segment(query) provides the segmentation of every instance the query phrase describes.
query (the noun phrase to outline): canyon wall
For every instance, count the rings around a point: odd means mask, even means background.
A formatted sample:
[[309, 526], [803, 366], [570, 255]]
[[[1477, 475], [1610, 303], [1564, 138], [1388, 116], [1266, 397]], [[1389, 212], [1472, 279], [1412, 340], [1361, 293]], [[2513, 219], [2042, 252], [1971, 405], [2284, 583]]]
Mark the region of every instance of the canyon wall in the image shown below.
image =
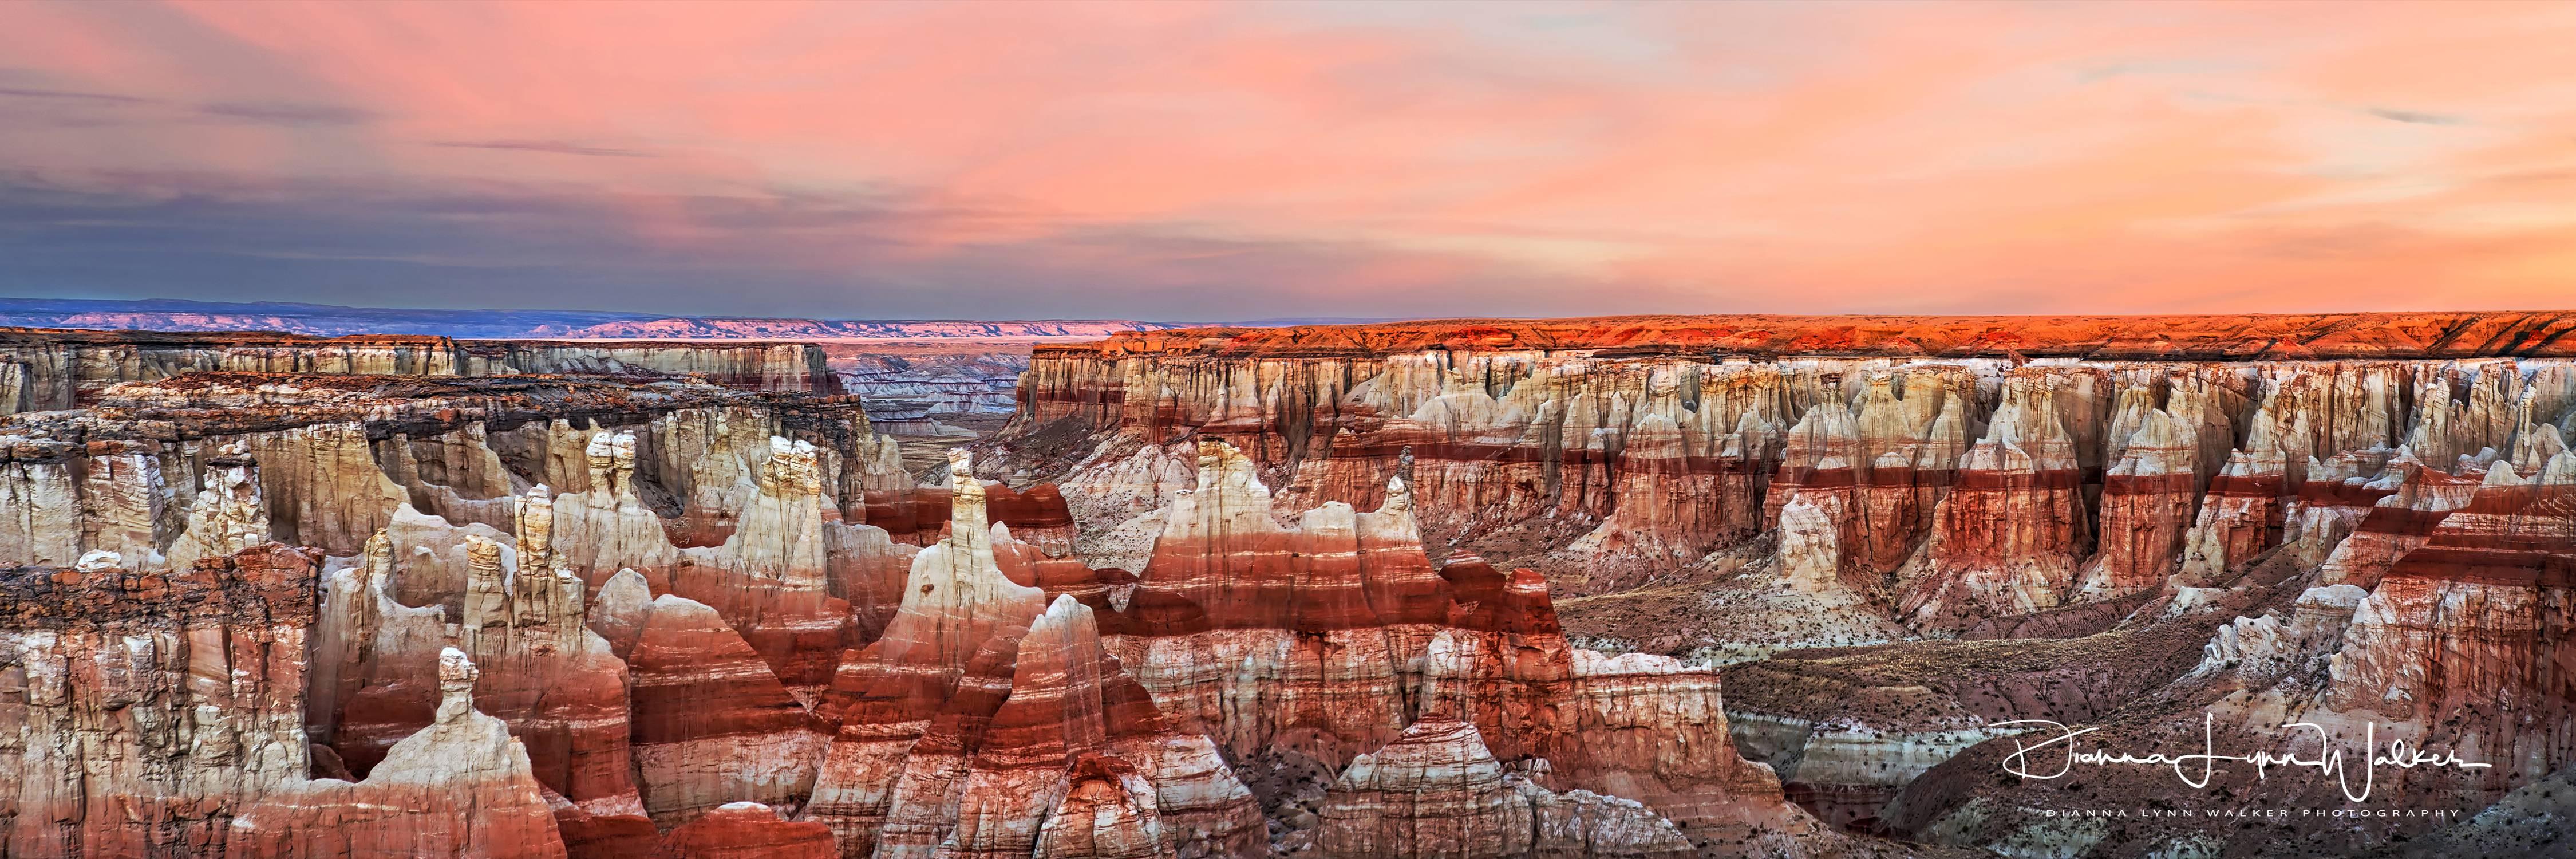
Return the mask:
[[[2555, 488], [2576, 473], [2566, 442], [2576, 425], [2576, 313], [2091, 318], [1658, 317], [1146, 332], [1038, 350], [1020, 388], [1021, 412], [985, 458], [990, 476], [1056, 482], [1078, 524], [1080, 553], [1100, 566], [1152, 566], [1144, 538], [1191, 491], [1186, 458], [1209, 439], [1242, 450], [1276, 520], [1387, 503], [1383, 474], [1401, 471], [1426, 544], [1536, 569], [1557, 590], [1582, 595], [1566, 626], [1586, 646], [1653, 650], [1727, 666], [1729, 720], [1747, 755], [1776, 765], [1791, 796], [1833, 824], [2007, 850], [2016, 838], [2074, 838], [2063, 824], [2018, 829], [1985, 816], [1992, 802], [2064, 807], [2079, 795], [2035, 781], [2007, 795], [1940, 787], [1978, 784], [2010, 719], [2124, 720], [2137, 738], [2217, 714], [2239, 732], [2309, 717], [2357, 738], [2365, 727], [2474, 751], [2512, 775], [2414, 774], [2428, 807], [2473, 807], [2568, 763], [2563, 661], [2576, 645], [2555, 618], [2568, 594], [2552, 538], [2564, 526]], [[2324, 650], [2264, 659], [2299, 667], [2258, 700], [2227, 700], [2204, 670], [2317, 610], [2303, 594], [2338, 586], [2355, 594]], [[2428, 826], [2420, 822], [2332, 843], [2333, 849], [2365, 849]], [[2254, 850], [2258, 839], [2221, 833], [2211, 843]]]
[[455, 376], [573, 373], [697, 374], [717, 383], [744, 389], [832, 394], [843, 391], [819, 347], [779, 342], [481, 341], [410, 335], [357, 335], [326, 338], [270, 333], [112, 331], [0, 328], [0, 414], [74, 408], [90, 404], [105, 387], [123, 382], [156, 380], [183, 373], [210, 371]]
[[[1336, 504], [1283, 526], [1242, 453], [1217, 443], [1194, 449], [1186, 468], [1195, 491], [1163, 511], [1139, 569], [1093, 568], [1074, 555], [1076, 522], [1055, 490], [983, 484], [959, 452], [942, 489], [915, 488], [853, 397], [733, 389], [700, 377], [567, 373], [483, 376], [196, 371], [100, 387], [83, 407], [0, 418], [0, 522], [8, 522], [10, 684], [26, 786], [0, 817], [15, 855], [450, 856], [811, 855], [1157, 856], [1377, 855], [1384, 834], [1423, 825], [1461, 833], [1484, 856], [1540, 844], [1590, 855], [1681, 855], [1698, 850], [1819, 855], [1844, 842], [1785, 801], [1769, 770], [1734, 753], [1716, 674], [1651, 655], [1608, 658], [1570, 646], [1556, 628], [1543, 579], [1427, 554], [1400, 474], [1371, 513]], [[1488, 732], [1453, 752], [1475, 772], [1509, 766], [1506, 790], [1520, 817], [1359, 802], [1443, 718]]]
[[173, 299], [128, 300], [0, 297], [0, 326], [149, 331], [279, 332], [324, 337], [376, 334], [406, 334], [485, 339], [754, 340], [783, 341], [871, 340], [876, 341], [1097, 339], [1119, 331], [1173, 328], [1173, 323], [1115, 319], [1059, 320], [892, 320], [678, 316], [607, 310], [430, 309], [363, 307], [281, 302], [219, 302]]
[[221, 854], [234, 818], [256, 800], [304, 778], [310, 765], [304, 729], [303, 697], [317, 615], [311, 592], [321, 553], [271, 544], [205, 560], [181, 572], [137, 572], [94, 560], [80, 567], [9, 573], [0, 583], [0, 747], [7, 790], [0, 803], [0, 850], [11, 856], [189, 856]]
[[[0, 415], [0, 735], [20, 776], [0, 811], [7, 856], [1373, 856], [2328, 855], [2394, 847], [2438, 820], [2305, 829], [2075, 820], [2066, 810], [2281, 802], [2356, 807], [2336, 781], [2298, 767], [2196, 787], [2151, 770], [2022, 781], [1998, 769], [2035, 718], [2083, 726], [2112, 749], [2258, 744], [2305, 720], [2339, 743], [2393, 737], [2493, 765], [2378, 771], [2378, 803], [2466, 812], [2526, 794], [2576, 758], [2567, 603], [2576, 556], [2576, 376], [2558, 315], [2113, 322], [1710, 318], [1182, 332], [1040, 351], [1009, 430], [918, 486], [856, 397], [641, 371], [611, 353], [456, 349], [457, 371], [346, 372], [329, 340], [276, 347], [289, 373], [190, 368], [91, 388], [79, 408]], [[548, 372], [475, 373], [539, 353]]]
[[883, 424], [891, 417], [917, 411], [921, 420], [976, 414], [1009, 415], [1015, 410], [1018, 377], [1029, 365], [1030, 342], [987, 344], [929, 344], [907, 343], [825, 344], [824, 349], [846, 389], [869, 400], [873, 414]]

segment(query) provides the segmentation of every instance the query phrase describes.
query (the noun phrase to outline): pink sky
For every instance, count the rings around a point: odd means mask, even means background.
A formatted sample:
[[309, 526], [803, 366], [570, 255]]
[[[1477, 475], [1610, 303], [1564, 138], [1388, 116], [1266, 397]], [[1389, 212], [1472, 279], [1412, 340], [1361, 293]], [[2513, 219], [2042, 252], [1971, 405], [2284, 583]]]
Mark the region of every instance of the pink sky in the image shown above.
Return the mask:
[[1567, 315], [1615, 312], [2115, 312], [2576, 307], [2576, 3], [1464, 4], [298, 3], [0, 5], [0, 255], [0, 293], [846, 316], [1121, 316], [1196, 320], [1272, 316]]

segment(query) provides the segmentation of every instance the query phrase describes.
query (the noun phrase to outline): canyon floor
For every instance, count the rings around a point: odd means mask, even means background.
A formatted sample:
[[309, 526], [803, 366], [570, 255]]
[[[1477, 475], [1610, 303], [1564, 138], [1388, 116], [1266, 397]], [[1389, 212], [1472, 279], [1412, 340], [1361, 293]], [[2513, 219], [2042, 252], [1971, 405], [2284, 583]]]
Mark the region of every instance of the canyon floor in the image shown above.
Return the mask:
[[[1648, 317], [1121, 331], [1090, 339], [508, 339], [12, 329], [0, 334], [0, 739], [9, 745], [0, 856], [2246, 856], [2574, 855], [2576, 621], [2576, 313], [2426, 313], [2215, 317]], [[2191, 767], [2069, 764], [2056, 723], [2084, 750], [2285, 756]]]

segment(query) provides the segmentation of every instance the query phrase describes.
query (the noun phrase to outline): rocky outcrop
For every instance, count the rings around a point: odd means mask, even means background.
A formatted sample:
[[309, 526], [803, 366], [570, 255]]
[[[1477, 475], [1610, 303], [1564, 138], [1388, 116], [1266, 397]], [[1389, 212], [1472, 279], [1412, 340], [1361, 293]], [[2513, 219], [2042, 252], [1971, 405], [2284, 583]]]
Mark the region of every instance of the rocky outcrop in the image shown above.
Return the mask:
[[1489, 751], [1474, 724], [1432, 716], [1413, 724], [1395, 741], [1373, 753], [1357, 756], [1331, 787], [1321, 812], [1322, 824], [1315, 837], [1316, 855], [1332, 857], [1499, 857], [1537, 855], [1576, 857], [1677, 857], [1698, 855], [1690, 841], [1671, 823], [1634, 802], [1578, 791], [1561, 797], [1504, 768]]
[[314, 640], [312, 679], [305, 699], [312, 736], [346, 764], [353, 757], [361, 769], [372, 766], [395, 744], [431, 721], [439, 694], [434, 684], [436, 658], [450, 643], [445, 609], [439, 606], [411, 607], [393, 598], [388, 590], [396, 572], [395, 542], [382, 534], [370, 539], [355, 563], [337, 568], [325, 577], [317, 594], [323, 611]]
[[1426, 350], [1601, 350], [1641, 355], [1722, 354], [1762, 357], [1832, 354], [1950, 358], [2026, 356], [2145, 361], [2366, 359], [2371, 358], [2576, 357], [2565, 337], [2576, 324], [2567, 311], [2116, 316], [1669, 315], [1519, 320], [1463, 319], [1262, 328], [1201, 328], [1113, 333], [1096, 343], [1046, 348], [1122, 354], [1277, 355], [1305, 356], [1370, 355]]
[[1203, 444], [1196, 489], [1176, 498], [1123, 621], [1112, 627], [1113, 647], [1182, 727], [1206, 733], [1237, 756], [1256, 754], [1291, 736], [1300, 738], [1298, 751], [1335, 764], [1393, 739], [1408, 721], [1404, 691], [1418, 681], [1409, 664], [1427, 645], [1448, 612], [1442, 585], [1414, 535], [1408, 487], [1397, 477], [1382, 509], [1368, 514], [1334, 502], [1309, 512], [1292, 526], [1271, 519], [1269, 492], [1253, 474], [1250, 461], [1230, 445]]
[[[2160, 592], [2176, 575], [2211, 584], [2280, 545], [2316, 564], [2361, 523], [2337, 512], [2340, 476], [2310, 480], [2308, 463], [2373, 476], [2400, 445], [2441, 464], [2488, 449], [2528, 470], [2562, 446], [2568, 383], [2550, 315], [2492, 315], [2427, 327], [2415, 316], [2081, 319], [1679, 317], [1135, 333], [1084, 346], [1041, 346], [1023, 383], [1021, 416], [996, 444], [996, 475], [1058, 478], [1096, 565], [1132, 565], [1142, 515], [1175, 497], [1177, 451], [1194, 438], [1220, 438], [1245, 451], [1285, 517], [1337, 500], [1365, 510], [1383, 500], [1378, 478], [1406, 456], [1427, 540], [1542, 570], [1559, 589], [1589, 595], [1712, 565], [1770, 535], [1795, 536], [1772, 569], [1810, 584], [1830, 568], [1861, 606], [1894, 613], [1923, 634], [1964, 634], [1990, 621]], [[1797, 529], [1781, 529], [1780, 513], [1803, 497]], [[1720, 632], [1707, 647], [1759, 651]], [[1856, 631], [1867, 619], [1857, 610], [1834, 621]], [[2471, 330], [2501, 333], [2499, 340], [2459, 339]]]
[[2162, 588], [2177, 570], [2184, 542], [2206, 479], [2205, 470], [2215, 465], [2200, 435], [2229, 433], [2229, 422], [2186, 387], [2170, 391], [2172, 401], [2161, 409], [2146, 404], [2146, 397], [2124, 395], [2114, 417], [2112, 434], [2129, 433], [2106, 474], [2100, 498], [2098, 551], [2077, 577], [2075, 599], [2110, 599]]
[[814, 787], [815, 762], [826, 739], [801, 705], [748, 644], [710, 608], [678, 596], [666, 595], [653, 599], [625, 656], [631, 671], [636, 772], [646, 808], [662, 826], [679, 824], [726, 803], [748, 800], [786, 809], [799, 806]]
[[156, 380], [189, 372], [234, 371], [277, 373], [351, 373], [417, 375], [455, 375], [460, 371], [453, 341], [434, 337], [366, 336], [327, 339], [259, 333], [238, 334], [86, 331], [17, 328], [0, 330], [0, 366], [11, 366], [11, 388], [0, 391], [0, 414], [77, 408], [90, 404], [104, 388], [122, 382]]
[[1028, 368], [1027, 349], [910, 344], [833, 345], [824, 346], [846, 389], [868, 400], [872, 415], [892, 412], [879, 404], [904, 404], [919, 409], [925, 423], [936, 425], [938, 418], [977, 414], [1009, 415], [1016, 407], [1015, 391], [1019, 374]]
[[[278, 535], [337, 552], [301, 610], [318, 615], [309, 664], [281, 699], [297, 726], [293, 770], [379, 781], [418, 736], [441, 731], [437, 658], [451, 648], [479, 665], [481, 715], [501, 727], [532, 787], [525, 799], [549, 820], [546, 842], [573, 855], [612, 856], [652, 849], [657, 819], [669, 827], [730, 802], [759, 801], [792, 813], [806, 800], [826, 737], [770, 663], [803, 668], [819, 688], [863, 617], [832, 592], [846, 588], [892, 604], [907, 554], [876, 529], [846, 521], [879, 486], [859, 448], [875, 443], [853, 401], [745, 393], [694, 383], [544, 376], [500, 380], [203, 374], [111, 388], [94, 409], [17, 417], [10, 426], [22, 486], [68, 502], [70, 516], [9, 511], [45, 551], [79, 551], [80, 574], [114, 572], [129, 553], [148, 573]], [[320, 825], [270, 820], [296, 832], [269, 837], [251, 855], [342, 851]], [[326, 819], [379, 798], [326, 785], [296, 801]], [[345, 849], [397, 843], [435, 852], [446, 846], [368, 833]], [[190, 813], [220, 823], [234, 809], [219, 798]], [[702, 547], [674, 543], [711, 527], [720, 539]], [[591, 591], [615, 581], [594, 624]], [[224, 851], [224, 838], [191, 836], [202, 850]], [[578, 487], [557, 494], [539, 476]]]
[[[1196, 519], [1201, 487], [1175, 479], [1184, 450], [1217, 439], [1240, 451], [1269, 521], [1233, 527], [1253, 536], [1334, 508], [1386, 504], [1385, 475], [1396, 471], [1428, 541], [1535, 568], [1553, 585], [1588, 596], [1583, 621], [1616, 616], [1608, 600], [1684, 608], [1652, 632], [1657, 650], [1736, 662], [1803, 646], [1856, 644], [1852, 659], [1887, 649], [1862, 677], [1816, 682], [1826, 659], [1764, 674], [1738, 736], [1794, 776], [1787, 790], [1838, 824], [1885, 826], [1880, 803], [2023, 711], [2103, 719], [2117, 703], [2185, 709], [2222, 686], [2296, 686], [2324, 696], [2328, 657], [2351, 645], [2330, 603], [2290, 611], [2301, 591], [2373, 590], [2480, 491], [2500, 491], [2564, 451], [2568, 364], [2549, 334], [2469, 343], [2439, 326], [2363, 336], [2354, 319], [2014, 321], [2011, 327], [1965, 320], [1762, 320], [1620, 320], [1627, 325], [1449, 323], [1130, 336], [1091, 346], [1041, 348], [1023, 382], [1023, 415], [998, 443], [997, 476], [1061, 478], [1089, 560], [1144, 568], [1105, 631], [1133, 665], [1233, 664], [1184, 652], [1171, 635], [1124, 621], [1215, 614], [1200, 595], [1165, 603], [1158, 580], [1174, 565], [1174, 518]], [[1150, 666], [1138, 676], [1182, 719], [1223, 679], [1191, 681]], [[1293, 707], [1274, 679], [1255, 714], [1201, 719], [1220, 743]], [[1435, 630], [1424, 652], [1473, 667], [1485, 641]], [[1917, 635], [1991, 640], [1931, 659], [1888, 642]], [[1541, 720], [1501, 730], [1477, 721], [1500, 760], [1516, 760], [1515, 738], [1546, 736]], [[1277, 821], [1315, 806], [1253, 778]], [[1431, 659], [1418, 679], [1396, 668], [1397, 685], [1465, 689]], [[1299, 771], [1300, 765], [1256, 739], [1252, 773]], [[1321, 727], [1300, 734], [1299, 756], [1348, 741]], [[1456, 697], [1510, 710], [1506, 683]], [[2464, 619], [2458, 641], [2515, 635]], [[1226, 549], [1210, 566], [1249, 569], [1256, 554]], [[2289, 701], [2262, 714], [2308, 713], [2315, 705]], [[2526, 752], [2545, 766], [2561, 755], [2543, 744]], [[2227, 653], [2202, 677], [2205, 644]], [[1553, 758], [1551, 774], [1581, 771]]]
[[[540, 483], [578, 495], [589, 488], [582, 449], [593, 433], [574, 430], [565, 418], [644, 431], [645, 477], [635, 486], [639, 506], [682, 524], [662, 526], [679, 538], [720, 544], [758, 488], [750, 476], [767, 456], [767, 439], [782, 436], [816, 445], [815, 473], [833, 518], [851, 522], [864, 515], [867, 493], [910, 483], [851, 398], [749, 394], [709, 385], [598, 377], [450, 378], [196, 373], [181, 378], [123, 385], [101, 392], [97, 408], [16, 416], [6, 431], [0, 483], [0, 536], [16, 537], [0, 558], [19, 563], [68, 563], [91, 548], [117, 552], [139, 567], [158, 568], [185, 532], [199, 495], [242, 488], [215, 472], [253, 462], [269, 538], [351, 556], [403, 506], [457, 522], [480, 522], [506, 531], [510, 496]], [[721, 446], [708, 446], [701, 426], [729, 426]]]
[[809, 443], [771, 436], [768, 456], [757, 467], [754, 494], [743, 502], [733, 531], [720, 546], [684, 550], [681, 566], [671, 572], [667, 590], [711, 606], [758, 651], [781, 681], [809, 696], [831, 677], [839, 652], [849, 644], [850, 603], [830, 594], [827, 526], [826, 507], [816, 448]]
[[233, 553], [270, 540], [271, 532], [256, 463], [244, 444], [219, 448], [217, 456], [206, 461], [204, 471], [206, 485], [199, 490], [189, 510], [186, 528], [166, 552], [168, 565], [174, 569], [191, 569], [199, 559]]
[[872, 855], [904, 760], [946, 709], [994, 708], [1007, 693], [1007, 675], [1018, 640], [1041, 610], [1039, 590], [1010, 582], [993, 564], [983, 517], [981, 487], [969, 475], [955, 478], [950, 536], [916, 555], [900, 607], [877, 642], [844, 659], [815, 712], [836, 728], [805, 816], [831, 826], [847, 855]]
[[[2265, 782], [2248, 772], [2224, 772], [2205, 791], [2162, 780], [2128, 781], [2091, 773], [2058, 781], [1994, 781], [1989, 774], [2011, 747], [2008, 740], [1975, 745], [1921, 774], [1886, 805], [1889, 824], [1930, 841], [2002, 849], [2033, 843], [2074, 850], [2124, 841], [2226, 853], [2283, 854], [2280, 834], [2205, 822], [2144, 828], [2113, 822], [2071, 828], [2049, 811], [2105, 802], [2178, 805], [2217, 792], [2303, 805], [2396, 807], [2408, 812], [2386, 826], [2301, 829], [2295, 853], [2328, 855], [2392, 849], [2561, 768], [2570, 754], [2570, 688], [2550, 662], [2567, 660], [2566, 595], [2576, 461], [2553, 452], [2536, 480], [2527, 481], [2490, 450], [2454, 457], [2448, 469], [2417, 459], [2411, 447], [2385, 452], [2377, 477], [2349, 475], [2356, 466], [2309, 460], [2309, 483], [2330, 482], [2335, 494], [2307, 493], [2292, 508], [2352, 510], [2313, 522], [2350, 533], [2316, 561], [2289, 554], [2293, 541], [2220, 587], [2180, 586], [2160, 611], [2158, 624], [2095, 636], [2124, 651], [2165, 640], [2195, 617], [2220, 618], [2190, 670], [2100, 720], [2096, 743], [2105, 748], [2144, 747], [2212, 731], [2216, 748], [2260, 748], [2277, 743], [2286, 723], [2314, 724], [2350, 755], [2374, 740], [2372, 772], [2274, 774]], [[2391, 741], [2476, 766], [2387, 766]]]
[[492, 375], [511, 373], [556, 374], [575, 373], [693, 375], [718, 384], [748, 390], [825, 394], [844, 392], [820, 347], [798, 343], [738, 341], [700, 342], [627, 341], [614, 343], [539, 340], [477, 341], [455, 341], [467, 358], [462, 364], [470, 373]]
[[720, 806], [690, 822], [672, 829], [651, 852], [651, 859], [833, 859], [840, 855], [834, 846], [830, 830], [821, 824], [790, 822], [780, 819], [772, 808], [757, 802], [735, 802]]
[[613, 344], [554, 341], [476, 341], [433, 336], [368, 334], [325, 338], [266, 332], [159, 332], [13, 328], [0, 330], [0, 381], [0, 414], [76, 408], [91, 404], [106, 387], [123, 382], [148, 382], [193, 372], [447, 376], [586, 373], [696, 376], [715, 383], [750, 390], [837, 394], [843, 391], [819, 346], [772, 342], [622, 342]]
[[[2550, 484], [2491, 479], [2388, 570], [2359, 602], [2328, 669], [2324, 701], [2334, 710], [2420, 727], [2452, 743], [2473, 745], [2526, 779], [2538, 779], [2576, 754], [2576, 682], [2560, 667], [2576, 660], [2576, 636], [2570, 636], [2571, 598], [2576, 598], [2576, 485], [2559, 476], [2576, 476], [2576, 454], [2559, 453]], [[2508, 474], [2509, 464], [2497, 463], [2490, 475]]]
[[234, 820], [225, 855], [237, 857], [348, 857], [374, 855], [478, 857], [563, 857], [567, 853], [522, 744], [501, 720], [475, 710], [474, 692], [479, 670], [463, 652], [450, 647], [438, 660], [439, 705], [432, 724], [397, 744], [367, 778], [356, 783], [326, 778], [286, 785]]
[[0, 727], [0, 773], [7, 786], [0, 802], [0, 844], [12, 856], [192, 856], [224, 853], [234, 819], [266, 795], [302, 781], [308, 768], [302, 699], [315, 616], [309, 594], [321, 560], [315, 552], [270, 544], [211, 558], [178, 572], [21, 568], [0, 574]]
[[[2099, 398], [2095, 375], [2050, 372], [2014, 375], [2006, 380], [2003, 400], [1990, 421], [1988, 434], [1961, 457], [1953, 487], [1936, 512], [1932, 534], [1925, 544], [1923, 569], [1908, 572], [1909, 587], [1897, 607], [1912, 623], [1936, 629], [1954, 629], [1977, 617], [2022, 614], [2056, 607], [2071, 595], [2075, 567], [2090, 549], [2092, 528], [2085, 503], [2077, 427]], [[2074, 415], [2061, 406], [2073, 402]]]
[[[1088, 591], [1108, 646], [1183, 730], [1205, 732], [1239, 762], [1279, 773], [1343, 772], [1359, 756], [1395, 742], [1423, 718], [1452, 718], [1484, 728], [1503, 760], [1548, 762], [1543, 787], [1620, 793], [1682, 823], [1701, 844], [1747, 836], [1753, 826], [1814, 836], [1813, 823], [1780, 801], [1779, 786], [1766, 769], [1735, 756], [1715, 676], [1660, 656], [1610, 658], [1571, 647], [1558, 627], [1543, 578], [1525, 569], [1506, 577], [1470, 557], [1435, 571], [1418, 540], [1411, 487], [1401, 476], [1389, 479], [1380, 510], [1363, 514], [1331, 502], [1286, 525], [1271, 518], [1268, 494], [1243, 452], [1218, 442], [1202, 444], [1197, 486], [1160, 515], [1165, 529], [1122, 607], [1110, 587]], [[1300, 838], [1312, 838], [1327, 781], [1286, 775], [1258, 779], [1253, 786], [1276, 823]]]
[[[439, 694], [425, 683], [439, 653], [452, 647], [479, 664], [478, 710], [501, 720], [523, 746], [530, 771], [547, 792], [566, 806], [566, 839], [577, 842], [640, 822], [645, 811], [630, 773], [629, 670], [604, 639], [584, 628], [585, 595], [579, 577], [552, 565], [552, 553], [541, 539], [524, 539], [513, 549], [473, 532], [456, 539], [466, 566], [455, 627], [433, 593], [430, 607], [413, 608], [389, 591], [395, 556], [410, 548], [401, 539], [381, 533], [372, 539], [359, 565], [336, 572], [325, 589], [323, 633], [316, 652], [329, 659], [312, 687], [315, 733], [354, 774], [370, 775], [400, 742], [434, 721]], [[522, 502], [527, 527], [545, 518], [541, 494]]]
[[[1240, 855], [1254, 850], [1262, 836], [1249, 796], [1207, 739], [1169, 727], [1154, 702], [1104, 647], [1090, 609], [1064, 596], [1042, 610], [1042, 590], [1010, 581], [995, 562], [982, 492], [961, 452], [953, 463], [950, 536], [916, 556], [902, 605], [880, 640], [846, 659], [816, 712], [839, 725], [805, 816], [832, 826], [846, 855], [903, 856], [953, 848], [974, 855], [1011, 856], [1105, 842], [1150, 855]], [[1061, 804], [1074, 802], [1114, 817], [1085, 830], [1050, 817]], [[1103, 796], [1096, 780], [1111, 777], [1120, 792]]]

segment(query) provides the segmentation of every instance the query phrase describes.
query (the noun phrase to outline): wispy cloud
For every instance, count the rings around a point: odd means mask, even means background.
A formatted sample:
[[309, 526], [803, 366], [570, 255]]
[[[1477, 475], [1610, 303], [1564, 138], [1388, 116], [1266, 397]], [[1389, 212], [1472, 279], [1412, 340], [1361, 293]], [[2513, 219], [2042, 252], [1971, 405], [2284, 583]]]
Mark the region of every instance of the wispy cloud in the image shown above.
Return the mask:
[[346, 126], [367, 123], [374, 115], [368, 111], [348, 106], [288, 100], [246, 100], [193, 103], [173, 99], [108, 92], [31, 87], [0, 87], [0, 99], [23, 99], [67, 109], [97, 108], [120, 111], [132, 109], [169, 116], [175, 115], [210, 120], [282, 127]]
[[2468, 121], [2463, 117], [2446, 114], [2386, 108], [2368, 108], [2365, 112], [2380, 118], [2403, 123], [2435, 125], [2460, 125]]
[[585, 145], [556, 140], [482, 140], [478, 141], [434, 141], [430, 145], [449, 148], [499, 150], [577, 156], [635, 158], [658, 157], [651, 153], [638, 150]]
[[34, 88], [0, 87], [0, 97], [55, 100], [107, 104], [138, 104], [149, 103], [155, 100], [108, 93], [70, 91]]
[[242, 101], [238, 102], [217, 102], [200, 105], [195, 109], [202, 115], [214, 118], [288, 127], [338, 126], [356, 125], [367, 121], [373, 116], [369, 111], [336, 105], [279, 101]]

